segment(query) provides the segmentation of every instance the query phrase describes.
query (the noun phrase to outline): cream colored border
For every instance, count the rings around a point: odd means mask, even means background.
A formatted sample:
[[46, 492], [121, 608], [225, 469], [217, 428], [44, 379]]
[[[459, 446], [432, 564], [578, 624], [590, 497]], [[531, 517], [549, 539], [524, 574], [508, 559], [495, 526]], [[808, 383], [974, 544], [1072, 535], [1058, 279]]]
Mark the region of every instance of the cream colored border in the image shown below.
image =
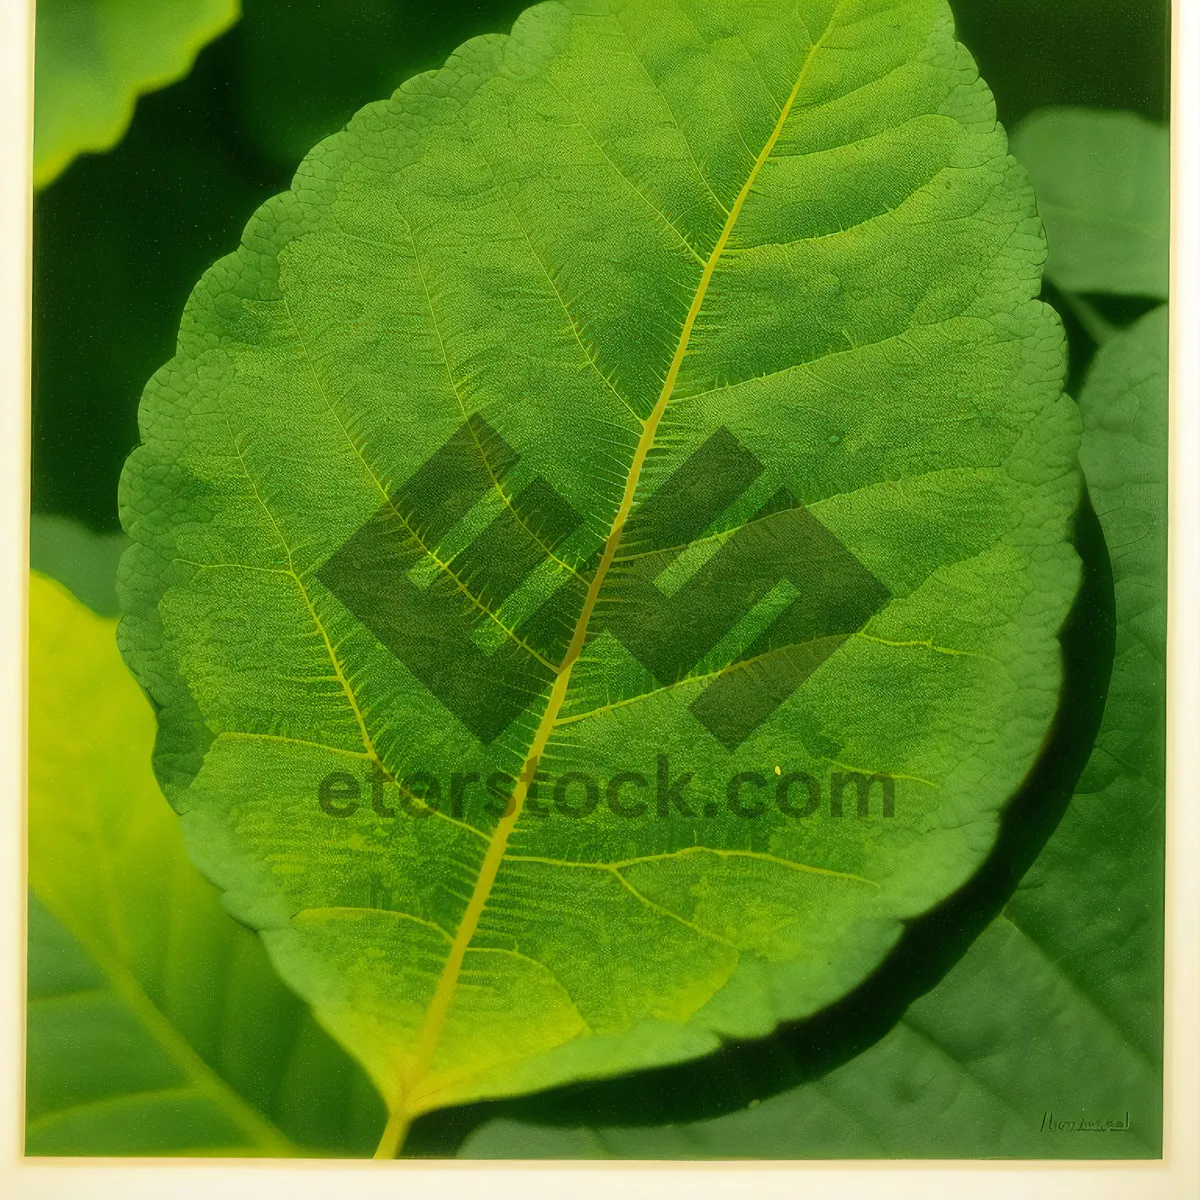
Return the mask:
[[264, 1200], [273, 1194], [291, 1200], [402, 1197], [406, 1200], [454, 1200], [481, 1192], [501, 1197], [556, 1196], [569, 1189], [575, 1200], [599, 1200], [618, 1188], [624, 1200], [660, 1200], [665, 1191], [717, 1197], [752, 1189], [757, 1200], [796, 1196], [927, 1200], [928, 1196], [1019, 1197], [1023, 1200], [1175, 1200], [1200, 1196], [1200, 895], [1200, 518], [1200, 0], [1175, 0], [1174, 205], [1176, 232], [1173, 290], [1171, 681], [1168, 865], [1168, 1120], [1164, 1163], [664, 1164], [247, 1163], [146, 1160], [22, 1160], [24, 941], [24, 670], [28, 472], [28, 364], [32, 2], [0, 0], [0, 647], [0, 1037], [0, 1196], [17, 1200], [159, 1200], [163, 1197]]
[[0, 1197], [15, 1189], [4, 1186], [21, 1146], [24, 1052], [22, 1003], [25, 986], [25, 840], [24, 801], [25, 731], [24, 679], [28, 543], [30, 242], [31, 238], [32, 58], [32, 2], [0, 0]]

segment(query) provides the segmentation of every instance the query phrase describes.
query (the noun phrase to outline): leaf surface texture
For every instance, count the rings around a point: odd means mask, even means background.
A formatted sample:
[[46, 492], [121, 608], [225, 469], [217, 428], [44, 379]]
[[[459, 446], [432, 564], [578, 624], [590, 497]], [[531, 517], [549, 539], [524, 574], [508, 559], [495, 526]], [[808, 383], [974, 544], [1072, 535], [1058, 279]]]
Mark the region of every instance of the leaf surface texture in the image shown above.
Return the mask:
[[[1031, 768], [1059, 700], [1061, 627], [1079, 578], [1068, 527], [1078, 496], [1076, 407], [1062, 395], [1062, 327], [1037, 296], [1044, 244], [1031, 193], [944, 4], [927, 0], [706, 4], [578, 1], [529, 9], [508, 37], [480, 37], [321, 144], [192, 295], [175, 358], [149, 383], [122, 488], [122, 519], [135, 544], [124, 564], [123, 652], [161, 709], [156, 765], [197, 859], [239, 919], [261, 930], [281, 973], [366, 1067], [392, 1109], [394, 1141], [412, 1116], [436, 1107], [692, 1058], [825, 1007], [872, 972], [909, 920], [968, 880], [991, 846], [1000, 810]], [[895, 814], [883, 815], [879, 790], [836, 816], [834, 774], [890, 777]], [[452, 773], [481, 780], [508, 774], [509, 812], [489, 811], [481, 783], [454, 809]], [[805, 818], [781, 809], [801, 774], [816, 781], [820, 804]], [[646, 802], [638, 820], [605, 801], [618, 773]], [[351, 812], [335, 818], [318, 803], [322, 781], [337, 777]], [[392, 815], [429, 791], [438, 779], [440, 812]]]
[[[504, 1117], [482, 1125], [458, 1151], [466, 1158], [951, 1157], [1155, 1158], [1162, 1148], [1163, 875], [1165, 726], [1167, 469], [1167, 308], [1162, 306], [1112, 338], [1095, 359], [1079, 398], [1086, 426], [1081, 453], [1091, 497], [1110, 547], [1117, 613], [1116, 660], [1100, 734], [1071, 806], [1006, 907], [938, 986], [911, 1006], [895, 1029], [846, 1064], [810, 1083], [718, 1119], [651, 1128], [594, 1127], [559, 1129]], [[1125, 1132], [1046, 1128], [1051, 1113], [1061, 1122], [1130, 1121]]]

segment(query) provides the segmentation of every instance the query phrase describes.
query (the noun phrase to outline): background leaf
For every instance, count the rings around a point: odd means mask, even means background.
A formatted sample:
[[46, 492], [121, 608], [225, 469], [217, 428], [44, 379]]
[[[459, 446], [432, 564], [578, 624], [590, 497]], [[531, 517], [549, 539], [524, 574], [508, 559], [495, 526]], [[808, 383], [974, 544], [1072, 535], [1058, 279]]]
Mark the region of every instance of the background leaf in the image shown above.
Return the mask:
[[1044, 109], [1028, 117], [1013, 134], [1013, 151], [1031, 175], [1047, 234], [1046, 278], [1065, 291], [1167, 298], [1169, 263], [1170, 146], [1168, 128], [1132, 113], [1075, 108]]
[[116, 616], [119, 611], [116, 589], [117, 563], [130, 542], [123, 533], [95, 534], [71, 518], [50, 514], [33, 514], [30, 524], [30, 565], [34, 571], [61, 582], [90, 610], [102, 616]]
[[154, 717], [115, 649], [115, 621], [93, 615], [56, 583], [34, 573], [30, 592], [30, 699], [29, 874], [31, 884], [26, 1152], [32, 1154], [220, 1154], [361, 1153], [373, 1147], [382, 1118], [379, 1101], [357, 1067], [324, 1034], [273, 974], [260, 940], [224, 913], [216, 892], [189, 864], [178, 825], [148, 769]]
[[227, 36], [203, 54], [194, 73], [180, 84], [144, 98], [129, 134], [109, 154], [83, 157], [35, 200], [33, 381], [33, 510], [69, 516], [100, 532], [117, 532], [116, 487], [122, 461], [137, 440], [136, 400], [150, 374], [172, 351], [180, 313], [196, 277], [213, 258], [235, 245], [245, 215], [279, 186], [278, 176], [241, 152], [234, 138], [238, 120], [222, 62], [232, 46]]
[[78, 153], [108, 149], [120, 139], [132, 119], [136, 97], [178, 79], [188, 71], [199, 49], [238, 19], [238, 0], [41, 0], [37, 6], [35, 79], [34, 186], [40, 188], [51, 182]]
[[[1114, 337], [1100, 352], [1080, 397], [1085, 423], [1082, 457], [1093, 503], [1110, 544], [1117, 611], [1116, 658], [1104, 720], [1089, 764], [1064, 819], [1002, 913], [933, 992], [913, 1004], [896, 1028], [853, 1060], [809, 1084], [725, 1117], [664, 1128], [622, 1128], [619, 1104], [595, 1111], [601, 1122], [565, 1129], [508, 1117], [495, 1117], [467, 1137], [458, 1153], [466, 1158], [750, 1157], [1158, 1157], [1162, 1130], [1162, 960], [1165, 714], [1167, 427], [1167, 311], [1164, 305]], [[1056, 1122], [1121, 1121], [1129, 1113], [1128, 1132], [1082, 1132]]]
[[269, 196], [286, 189], [302, 153], [400, 80], [438, 64], [467, 36], [509, 24], [524, 3], [398, 0], [381, 11], [378, 0], [246, 0], [244, 19], [202, 52], [187, 80], [141, 99], [130, 133], [107, 155], [85, 156], [35, 199], [34, 290], [33, 504], [36, 511], [66, 514], [101, 532], [119, 529], [115, 492], [122, 463], [137, 441], [136, 402], [150, 374], [173, 353], [182, 308], [197, 278], [213, 260], [236, 246], [248, 215]]

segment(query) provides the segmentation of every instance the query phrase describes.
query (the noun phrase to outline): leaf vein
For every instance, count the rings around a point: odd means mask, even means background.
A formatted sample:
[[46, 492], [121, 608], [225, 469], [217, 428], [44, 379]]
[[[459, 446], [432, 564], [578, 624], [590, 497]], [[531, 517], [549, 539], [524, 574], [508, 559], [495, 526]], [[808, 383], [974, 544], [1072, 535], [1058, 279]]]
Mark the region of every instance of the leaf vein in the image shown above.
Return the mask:
[[601, 366], [591, 347], [584, 339], [582, 329], [569, 303], [542, 257], [535, 247], [527, 227], [521, 218], [507, 193], [501, 185], [490, 160], [483, 152], [468, 129], [467, 134], [491, 176], [494, 189], [507, 208], [516, 226], [521, 233], [534, 260], [542, 271], [566, 317], [573, 336], [591, 369], [604, 384], [609, 391], [640, 425], [645, 424], [633, 404], [618, 388]]
[[[506, 636], [549, 669], [553, 670], [555, 666], [505, 624], [479, 597], [472, 593], [466, 583], [454, 570], [452, 564], [441, 559], [433, 548], [429, 546], [399, 509], [346, 426], [315, 369], [302, 334], [292, 314], [285, 294], [283, 301], [288, 317], [318, 393], [384, 501], [417, 544], [454, 583], [457, 589], [473, 607], [496, 624]], [[415, 240], [412, 248], [416, 257]], [[445, 364], [449, 375], [448, 359]]]
[[609, 863], [594, 862], [583, 860], [560, 860], [547, 857], [526, 855], [517, 853], [506, 855], [509, 861], [539, 863], [552, 866], [617, 871], [647, 862], [666, 861], [694, 854], [709, 854], [724, 858], [744, 858], [765, 862], [801, 872], [839, 878], [868, 885], [878, 889], [882, 886], [874, 881], [855, 874], [805, 864], [764, 852], [749, 850], [711, 848], [706, 846], [689, 846], [678, 850], [633, 857]]

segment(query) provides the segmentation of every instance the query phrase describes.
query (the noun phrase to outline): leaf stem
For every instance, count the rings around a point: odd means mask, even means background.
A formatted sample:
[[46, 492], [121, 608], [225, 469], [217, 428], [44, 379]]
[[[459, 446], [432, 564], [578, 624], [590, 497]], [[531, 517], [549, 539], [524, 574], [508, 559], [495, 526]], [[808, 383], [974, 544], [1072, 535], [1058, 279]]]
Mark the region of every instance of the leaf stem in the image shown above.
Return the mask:
[[413, 1119], [411, 1115], [403, 1112], [397, 1112], [390, 1114], [379, 1143], [372, 1158], [376, 1160], [393, 1160], [399, 1156]]

